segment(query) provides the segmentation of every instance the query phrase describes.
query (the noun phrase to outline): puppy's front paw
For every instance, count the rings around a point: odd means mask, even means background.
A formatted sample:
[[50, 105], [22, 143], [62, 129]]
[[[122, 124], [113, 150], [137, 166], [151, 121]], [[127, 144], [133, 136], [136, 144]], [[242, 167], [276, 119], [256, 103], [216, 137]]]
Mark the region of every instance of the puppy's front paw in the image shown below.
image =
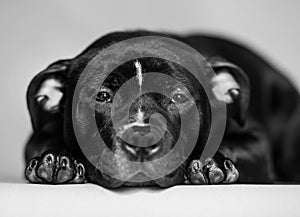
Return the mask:
[[82, 163], [80, 163], [68, 156], [64, 155], [56, 155], [52, 153], [45, 153], [40, 157], [32, 159], [27, 165], [25, 171], [25, 176], [27, 180], [33, 183], [46, 183], [53, 184], [74, 183], [85, 183], [85, 169]]
[[189, 165], [187, 175], [188, 182], [192, 183], [193, 184], [214, 184], [229, 183], [233, 183], [237, 181], [239, 176], [239, 172], [238, 171], [231, 160], [226, 158], [214, 158], [212, 159], [208, 159], [204, 161], [206, 162], [202, 162], [199, 160], [193, 160]]

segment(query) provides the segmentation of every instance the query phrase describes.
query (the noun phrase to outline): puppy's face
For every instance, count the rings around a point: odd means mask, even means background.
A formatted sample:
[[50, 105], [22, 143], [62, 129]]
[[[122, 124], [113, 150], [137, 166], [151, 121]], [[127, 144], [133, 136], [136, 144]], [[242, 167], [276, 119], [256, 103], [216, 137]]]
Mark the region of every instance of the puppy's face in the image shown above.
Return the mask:
[[[207, 98], [202, 89], [189, 72], [177, 64], [158, 58], [141, 58], [124, 63], [111, 72], [99, 87], [97, 82], [91, 83], [89, 79], [80, 91], [81, 112], [77, 113], [75, 117], [80, 124], [82, 132], [87, 132], [91, 137], [97, 133], [89, 128], [89, 121], [87, 116], [93, 111], [93, 105], [97, 129], [105, 144], [113, 154], [112, 158], [105, 149], [91, 156], [89, 160], [98, 166], [107, 168], [111, 173], [110, 175], [94, 170], [91, 175], [100, 183], [111, 188], [120, 185], [151, 185], [170, 186], [183, 181], [186, 163], [185, 155], [188, 137], [200, 134], [202, 141], [206, 139], [210, 117]], [[157, 160], [167, 155], [174, 147], [177, 142], [181, 142], [179, 146], [165, 164]], [[163, 79], [157, 75], [148, 80], [144, 78], [153, 71], [175, 79]], [[181, 132], [181, 119], [192, 120], [188, 122], [188, 131]], [[139, 93], [148, 86], [155, 90], [161, 90], [161, 93], [153, 92]], [[96, 97], [88, 94], [91, 89], [97, 89]], [[182, 164], [176, 170], [172, 169], [179, 160]], [[193, 107], [197, 109], [197, 113], [191, 112]], [[153, 179], [160, 174], [166, 175]], [[127, 83], [126, 90], [122, 89]], [[199, 122], [201, 127], [199, 133]], [[198, 149], [202, 148], [200, 143]]]
[[[124, 63], [113, 69], [107, 76], [100, 70], [80, 81], [85, 69], [98, 53], [111, 44], [139, 35], [127, 33], [117, 33], [103, 37], [90, 46], [79, 56], [71, 60], [59, 61], [53, 64], [36, 76], [30, 84], [27, 99], [34, 129], [47, 129], [54, 128], [61, 129], [64, 143], [73, 156], [84, 162], [89, 180], [106, 187], [117, 187], [123, 185], [159, 185], [165, 187], [182, 183], [187, 165], [191, 159], [199, 159], [211, 129], [211, 112], [209, 100], [204, 89], [195, 77], [186, 69], [177, 63], [164, 59], [153, 57], [136, 58]], [[249, 88], [247, 80], [238, 67], [221, 61], [214, 61], [206, 64], [211, 66], [217, 75], [209, 83], [213, 95], [215, 95], [216, 102], [224, 100], [223, 96], [225, 93], [225, 101], [228, 105], [227, 116], [242, 124], [247, 105]], [[162, 47], [156, 43], [151, 42], [146, 50], [137, 50], [141, 53], [155, 52]], [[150, 80], [145, 78], [154, 73], [167, 76], [173, 79], [165, 79], [159, 75], [152, 76]], [[188, 139], [196, 136], [195, 143], [191, 145]], [[114, 62], [116, 58], [113, 54], [107, 61]], [[222, 83], [222, 91], [216, 87], [218, 83]], [[95, 140], [99, 134], [102, 139], [99, 143]], [[95, 63], [95, 65], [105, 65], [105, 61]], [[79, 142], [78, 135], [85, 139]], [[165, 45], [166, 54], [170, 49]], [[128, 47], [123, 47], [125, 54]], [[147, 88], [153, 90], [144, 92]], [[202, 70], [206, 69], [205, 67], [197, 69]], [[189, 151], [190, 145], [194, 148]], [[87, 143], [83, 148], [82, 143]], [[184, 124], [185, 130], [181, 130]]]

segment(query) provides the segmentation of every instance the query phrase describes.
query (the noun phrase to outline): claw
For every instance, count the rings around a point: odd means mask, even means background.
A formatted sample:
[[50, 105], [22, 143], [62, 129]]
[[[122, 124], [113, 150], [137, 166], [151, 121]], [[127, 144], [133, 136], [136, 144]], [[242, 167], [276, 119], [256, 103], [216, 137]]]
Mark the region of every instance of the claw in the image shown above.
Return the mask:
[[214, 184], [222, 182], [224, 180], [224, 176], [225, 176], [222, 170], [220, 169], [215, 161], [211, 159], [209, 159], [205, 162], [207, 162], [204, 168], [204, 173], [208, 175], [209, 182], [210, 184]]
[[225, 183], [233, 183], [237, 181], [239, 177], [239, 173], [235, 166], [234, 165], [230, 160], [225, 160], [224, 163], [224, 167], [226, 171], [226, 179], [222, 182]]
[[85, 168], [82, 163], [78, 163], [75, 159], [74, 163], [76, 168], [75, 167], [76, 173], [75, 177], [71, 183], [84, 183], [85, 181]]
[[70, 180], [74, 177], [73, 167], [74, 167], [71, 163], [68, 157], [64, 156], [61, 156], [59, 162], [59, 169], [56, 176], [56, 183], [64, 183]]
[[38, 177], [39, 177], [44, 180], [48, 183], [52, 183], [55, 170], [55, 156], [53, 154], [49, 153], [50, 154], [47, 154], [43, 157], [42, 162], [38, 169], [37, 168], [37, 173]]
[[189, 180], [192, 184], [207, 184], [208, 182], [204, 174], [202, 169], [203, 167], [203, 165], [200, 160], [193, 160], [190, 164], [188, 170], [188, 174], [187, 176]]
[[38, 162], [38, 160], [34, 158], [34, 159], [31, 160], [28, 164], [25, 170], [25, 178], [29, 181], [33, 183], [37, 183], [41, 182], [41, 181], [38, 177], [36, 173], [36, 169]]

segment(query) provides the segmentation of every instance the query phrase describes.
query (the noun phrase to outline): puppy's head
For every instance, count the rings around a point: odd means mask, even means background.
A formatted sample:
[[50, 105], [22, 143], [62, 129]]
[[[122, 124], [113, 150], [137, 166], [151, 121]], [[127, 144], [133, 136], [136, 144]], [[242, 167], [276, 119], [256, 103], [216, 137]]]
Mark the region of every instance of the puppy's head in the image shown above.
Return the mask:
[[[74, 156], [84, 160], [86, 165], [89, 179], [106, 187], [117, 187], [121, 185], [153, 185], [157, 184], [164, 187], [182, 183], [184, 178], [186, 165], [190, 159], [199, 157], [204, 147], [210, 131], [211, 116], [209, 100], [202, 86], [188, 70], [176, 63], [162, 58], [147, 57], [130, 60], [116, 67], [103, 81], [100, 85], [98, 81], [101, 74], [89, 76], [84, 80], [79, 82], [79, 79], [88, 63], [100, 51], [109, 45], [122, 40], [138, 36], [134, 33], [119, 33], [106, 36], [92, 45], [80, 55], [72, 60], [61, 61], [54, 64], [36, 77], [31, 84], [28, 93], [29, 108], [35, 130], [61, 126], [66, 145]], [[212, 82], [212, 87], [221, 81], [226, 98], [222, 98], [220, 93], [212, 91], [217, 99], [224, 100], [233, 108], [229, 109], [229, 117], [240, 124], [243, 118], [241, 110], [245, 103], [239, 103], [247, 96], [248, 87], [241, 86], [233, 66], [224, 65], [220, 62], [212, 64], [218, 75]], [[107, 148], [99, 147], [102, 145], [93, 143], [93, 147], [89, 146], [82, 148], [78, 143], [78, 137], [75, 133], [83, 136], [87, 144], [96, 137], [100, 135]], [[187, 153], [188, 141], [194, 134], [198, 135], [196, 145], [191, 153]], [[158, 73], [175, 79], [165, 79], [159, 76], [152, 76], [150, 80], [144, 79], [153, 72]], [[186, 125], [187, 131], [181, 132], [182, 120], [189, 120]], [[172, 156], [165, 161], [158, 161], [172, 151]], [[148, 85], [153, 90], [160, 90], [160, 92], [155, 91], [141, 92]], [[74, 95], [78, 96], [74, 110]], [[81, 88], [76, 92], [78, 82]], [[91, 123], [96, 122], [96, 129]], [[179, 148], [174, 148], [179, 141]], [[112, 56], [110, 61], [114, 61]]]

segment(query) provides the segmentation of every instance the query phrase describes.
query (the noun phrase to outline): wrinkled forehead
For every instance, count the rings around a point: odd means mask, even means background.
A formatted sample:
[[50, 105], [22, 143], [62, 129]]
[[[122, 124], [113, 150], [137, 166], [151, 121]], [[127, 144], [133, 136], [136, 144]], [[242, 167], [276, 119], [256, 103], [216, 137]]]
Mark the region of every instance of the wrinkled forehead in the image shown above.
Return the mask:
[[[124, 82], [140, 73], [140, 80], [142, 80], [143, 76], [148, 73], [155, 72], [171, 76], [173, 79], [153, 79], [153, 85], [169, 87], [176, 85], [176, 81], [174, 84], [174, 79], [176, 80], [193, 91], [197, 92], [196, 88], [200, 86], [195, 77], [195, 71], [197, 70], [205, 76], [206, 72], [208, 68], [206, 62], [202, 60], [198, 53], [194, 53], [181, 47], [174, 48], [176, 45], [172, 47], [169, 43], [155, 39], [151, 39], [136, 43], [126, 42], [110, 46], [106, 49], [98, 51], [92, 50], [77, 59], [78, 60], [73, 68], [74, 69], [71, 73], [71, 80], [76, 81], [77, 85], [82, 89], [91, 89], [87, 91], [91, 91], [97, 89], [104, 83], [112, 88], [118, 88]], [[193, 73], [183, 66], [188, 66], [189, 70], [192, 68]], [[139, 69], [137, 67], [136, 61], [138, 61]]]
[[[198, 91], [199, 83], [195, 77], [185, 68], [174, 62], [167, 60], [159, 58], [149, 57], [144, 57], [128, 61], [115, 68], [109, 73], [105, 74], [100, 70], [94, 70], [94, 73], [90, 73], [82, 76], [86, 76], [80, 81], [82, 88], [88, 91], [98, 90], [103, 86], [107, 87], [114, 91], [116, 91], [125, 83], [132, 79], [136, 80], [142, 88], [150, 85], [150, 86], [164, 89], [165, 90], [171, 89], [179, 86], [183, 86], [187, 88], [192, 94], [196, 94]], [[154, 75], [155, 72], [158, 75]], [[76, 80], [80, 77], [78, 76]]]
[[[192, 87], [195, 80], [192, 75], [188, 70], [181, 66], [176, 63], [164, 59], [158, 58], [148, 57], [144, 57], [129, 61], [125, 63], [114, 69], [104, 81], [104, 85], [112, 89], [118, 88], [123, 84], [130, 79], [135, 78], [140, 87], [147, 85], [162, 87], [166, 89], [171, 88], [175, 86], [183, 86]], [[163, 74], [165, 76], [159, 76]]]

